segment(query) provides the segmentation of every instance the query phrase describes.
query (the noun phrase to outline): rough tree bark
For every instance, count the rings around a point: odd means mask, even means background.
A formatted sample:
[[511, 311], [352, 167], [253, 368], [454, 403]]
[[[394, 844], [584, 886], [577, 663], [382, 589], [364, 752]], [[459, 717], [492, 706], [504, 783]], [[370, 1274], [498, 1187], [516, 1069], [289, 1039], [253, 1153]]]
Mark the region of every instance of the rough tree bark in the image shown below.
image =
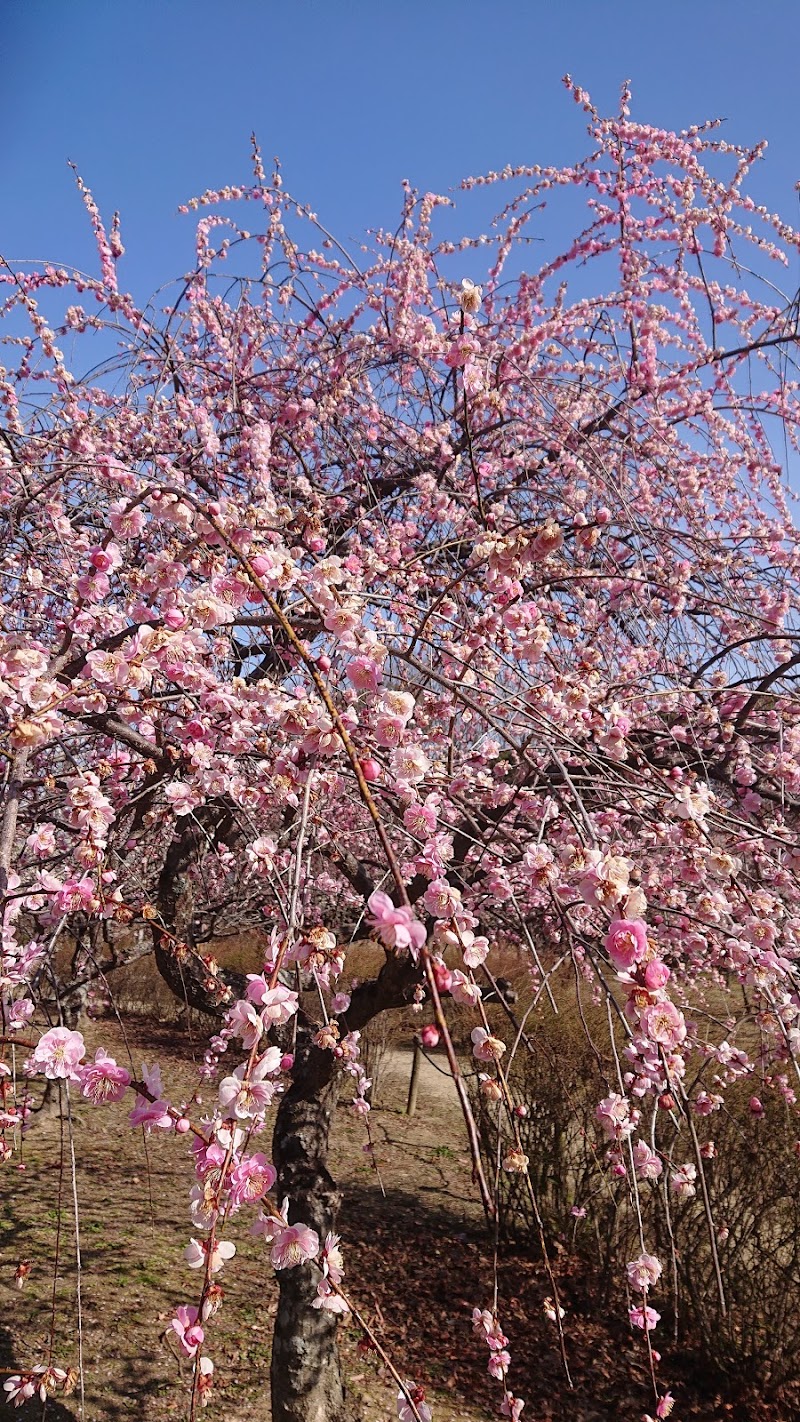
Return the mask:
[[[332, 1054], [313, 1047], [309, 1023], [299, 1024], [291, 1086], [279, 1106], [273, 1137], [273, 1162], [278, 1173], [278, 1197], [290, 1196], [289, 1222], [300, 1221], [316, 1229], [322, 1243], [328, 1231], [335, 1232], [341, 1196], [328, 1168], [329, 1133], [338, 1095], [340, 1068]], [[346, 1393], [337, 1343], [339, 1316], [313, 1308], [318, 1272], [304, 1267], [279, 1271], [279, 1301], [274, 1330], [271, 1376], [272, 1422], [357, 1422], [361, 1414], [357, 1402]], [[356, 988], [342, 1030], [359, 1031], [380, 1012], [407, 1005], [421, 972], [409, 957], [389, 956], [377, 978]]]
[[[338, 1317], [326, 1310], [312, 1308], [319, 1273], [307, 1266], [282, 1270], [278, 1274], [279, 1300], [274, 1331], [271, 1370], [272, 1422], [357, 1422], [359, 1410], [345, 1390], [337, 1343]], [[273, 1136], [273, 1162], [278, 1173], [278, 1197], [290, 1196], [289, 1222], [299, 1221], [315, 1229], [323, 1243], [327, 1232], [335, 1232], [341, 1196], [327, 1167], [331, 1121], [337, 1098], [339, 1078], [332, 1055], [313, 1047], [307, 1027], [298, 1032], [292, 1084], [279, 1106]]]

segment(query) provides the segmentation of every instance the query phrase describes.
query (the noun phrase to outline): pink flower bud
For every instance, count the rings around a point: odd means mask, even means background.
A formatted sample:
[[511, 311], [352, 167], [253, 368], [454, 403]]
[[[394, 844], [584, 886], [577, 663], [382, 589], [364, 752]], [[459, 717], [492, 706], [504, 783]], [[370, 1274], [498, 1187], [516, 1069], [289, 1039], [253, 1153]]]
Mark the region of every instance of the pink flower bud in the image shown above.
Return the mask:
[[181, 1133], [187, 1133], [191, 1128], [191, 1123], [187, 1118], [182, 1117], [176, 1121], [175, 1126], [176, 1132]]
[[665, 1092], [658, 1098], [658, 1104], [660, 1108], [666, 1111], [673, 1110], [675, 1107], [675, 1101], [673, 1096], [669, 1092]]
[[441, 993], [446, 993], [450, 991], [453, 979], [452, 974], [442, 960], [434, 960], [431, 965], [432, 970], [437, 989]]
[[331, 660], [327, 655], [323, 654], [318, 656], [316, 660], [317, 666], [321, 672], [326, 673], [330, 671], [332, 664]]
[[379, 763], [373, 757], [368, 757], [360, 761], [361, 770], [365, 780], [369, 783], [374, 783], [380, 779], [381, 771]]
[[759, 1117], [764, 1114], [764, 1108], [762, 1103], [758, 1097], [754, 1096], [750, 1098], [749, 1105], [749, 1109], [754, 1116]]
[[421, 1029], [420, 1038], [423, 1047], [430, 1049], [434, 1048], [438, 1045], [440, 1038], [440, 1034], [438, 1028], [433, 1024], [428, 1024]]
[[290, 1072], [294, 1064], [294, 1054], [288, 1053], [283, 1055], [280, 1062], [280, 1069], [284, 1072]]

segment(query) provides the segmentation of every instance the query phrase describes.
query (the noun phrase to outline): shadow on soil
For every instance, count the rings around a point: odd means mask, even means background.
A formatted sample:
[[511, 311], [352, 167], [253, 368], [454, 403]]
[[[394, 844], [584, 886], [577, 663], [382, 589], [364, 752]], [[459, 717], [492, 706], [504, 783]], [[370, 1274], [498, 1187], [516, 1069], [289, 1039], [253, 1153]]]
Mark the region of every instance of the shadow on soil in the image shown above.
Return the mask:
[[[67, 1406], [53, 1398], [48, 1398], [46, 1405], [37, 1398], [19, 1407], [8, 1405], [4, 1400], [6, 1393], [0, 1391], [0, 1419], [19, 1422], [38, 1422], [43, 1416], [46, 1422], [77, 1422], [77, 1414]], [[14, 1356], [9, 1333], [5, 1328], [0, 1327], [0, 1373], [4, 1381], [9, 1374], [19, 1367], [18, 1361]]]

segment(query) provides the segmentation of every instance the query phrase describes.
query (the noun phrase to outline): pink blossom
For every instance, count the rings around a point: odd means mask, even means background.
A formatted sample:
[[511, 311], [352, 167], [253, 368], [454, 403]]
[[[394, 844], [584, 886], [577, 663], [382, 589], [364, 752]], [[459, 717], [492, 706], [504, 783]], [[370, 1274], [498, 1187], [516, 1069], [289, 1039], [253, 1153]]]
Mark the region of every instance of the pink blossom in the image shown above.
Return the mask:
[[439, 1030], [435, 1024], [426, 1024], [419, 1033], [421, 1045], [427, 1049], [433, 1049], [438, 1045], [440, 1038]]
[[298, 1266], [316, 1257], [319, 1251], [319, 1236], [312, 1228], [301, 1224], [290, 1225], [281, 1217], [269, 1217], [262, 1220], [253, 1228], [263, 1235], [271, 1245], [270, 1258], [274, 1268], [279, 1270]]
[[525, 1405], [523, 1400], [514, 1396], [511, 1392], [507, 1392], [501, 1404], [500, 1410], [501, 1416], [511, 1419], [511, 1422], [519, 1422], [520, 1417]]
[[323, 1309], [332, 1313], [342, 1315], [350, 1312], [349, 1307], [345, 1299], [335, 1291], [328, 1279], [324, 1277], [318, 1282], [316, 1296], [312, 1301], [312, 1308]]
[[644, 965], [643, 973], [644, 985], [649, 992], [656, 992], [663, 989], [670, 977], [670, 970], [665, 963], [657, 959], [652, 959]]
[[[423, 1389], [410, 1383], [405, 1383], [405, 1391], [398, 1391], [397, 1398], [397, 1412], [398, 1422], [417, 1422], [417, 1417], [422, 1422], [431, 1422], [432, 1416], [431, 1409], [424, 1400], [425, 1394]], [[412, 1400], [416, 1413], [409, 1402], [409, 1396]]]
[[640, 1305], [629, 1309], [629, 1320], [633, 1326], [648, 1331], [648, 1332], [654, 1329], [660, 1321], [661, 1316], [657, 1311], [650, 1307]]
[[22, 1030], [26, 1027], [34, 1013], [34, 1004], [30, 999], [23, 998], [13, 1001], [6, 1009], [6, 1027], [9, 1032]]
[[675, 1048], [686, 1038], [686, 1027], [682, 1012], [671, 1002], [667, 1000], [648, 1005], [643, 1011], [640, 1020], [640, 1030], [645, 1038], [668, 1048]]
[[482, 996], [480, 987], [469, 978], [459, 969], [452, 971], [450, 991], [454, 1001], [460, 1005], [474, 1007]]
[[627, 1264], [626, 1268], [629, 1287], [636, 1292], [645, 1292], [656, 1285], [662, 1273], [662, 1265], [656, 1257], [643, 1253], [635, 1260]]
[[63, 1079], [75, 1081], [79, 1079], [78, 1067], [86, 1051], [84, 1039], [80, 1032], [72, 1031], [65, 1027], [55, 1027], [42, 1035], [30, 1059], [33, 1070], [41, 1073], [49, 1080]]
[[276, 1173], [274, 1168], [260, 1152], [243, 1159], [230, 1174], [230, 1182], [231, 1198], [235, 1205], [250, 1203], [263, 1197], [274, 1185], [276, 1178]]
[[[236, 1254], [236, 1247], [232, 1242], [220, 1241], [215, 1243], [211, 1253], [210, 1271], [212, 1275], [220, 1271], [226, 1262]], [[199, 1241], [193, 1238], [184, 1251], [184, 1256], [189, 1267], [193, 1269], [204, 1267], [208, 1256], [209, 1246], [205, 1241]]]
[[643, 959], [648, 947], [646, 925], [640, 920], [630, 920], [620, 919], [612, 922], [606, 936], [605, 946], [613, 965], [620, 971], [628, 972]]
[[410, 909], [406, 907], [396, 908], [389, 896], [381, 891], [375, 891], [368, 900], [368, 907], [370, 911], [370, 926], [375, 929], [381, 942], [390, 947], [415, 952], [425, 945], [426, 934], [424, 925], [417, 920]]
[[143, 1064], [142, 1071], [143, 1083], [154, 1099], [152, 1101], [145, 1097], [137, 1094], [135, 1105], [129, 1116], [131, 1125], [142, 1125], [148, 1133], [154, 1126], [161, 1129], [172, 1129], [174, 1122], [168, 1102], [162, 1098], [163, 1092], [160, 1070], [156, 1064], [152, 1069]]
[[298, 996], [296, 992], [280, 984], [272, 988], [263, 976], [248, 974], [247, 996], [250, 1002], [260, 1005], [263, 1010], [263, 1016], [268, 1023], [274, 1025], [283, 1025], [298, 1011]]
[[663, 1167], [659, 1156], [653, 1152], [645, 1141], [639, 1139], [633, 1147], [634, 1168], [638, 1179], [655, 1180], [661, 1175]]
[[130, 1073], [124, 1068], [118, 1066], [113, 1058], [101, 1047], [96, 1050], [94, 1063], [86, 1064], [79, 1069], [78, 1075], [81, 1085], [81, 1094], [95, 1105], [100, 1105], [121, 1100], [131, 1080]]
[[638, 1113], [631, 1112], [628, 1099], [616, 1093], [611, 1093], [608, 1097], [601, 1101], [596, 1109], [596, 1116], [607, 1137], [613, 1142], [627, 1137], [632, 1133]]
[[260, 1039], [264, 1032], [264, 1022], [262, 1017], [251, 1002], [239, 999], [229, 1011], [227, 1020], [229, 1028], [232, 1034], [239, 1037], [245, 1050], [250, 1050]]
[[506, 1049], [506, 1045], [502, 1040], [494, 1037], [482, 1027], [477, 1027], [472, 1030], [471, 1035], [473, 1056], [479, 1061], [490, 1062], [500, 1060]]
[[340, 1247], [340, 1238], [337, 1234], [330, 1232], [326, 1236], [321, 1257], [321, 1263], [324, 1274], [329, 1277], [332, 1283], [337, 1285], [341, 1284], [344, 1273], [344, 1263]]
[[511, 1363], [511, 1358], [509, 1353], [505, 1350], [490, 1353], [490, 1355], [487, 1366], [489, 1372], [495, 1379], [501, 1379], [505, 1376]]
[[697, 1175], [697, 1167], [692, 1163], [688, 1162], [673, 1170], [670, 1179], [671, 1188], [680, 1199], [687, 1199], [693, 1197], [696, 1193], [695, 1183]]
[[245, 1063], [235, 1069], [233, 1074], [223, 1079], [219, 1088], [220, 1109], [227, 1114], [231, 1113], [241, 1120], [262, 1115], [270, 1105], [278, 1089], [277, 1084], [267, 1079], [281, 1067], [281, 1049], [271, 1046], [256, 1062], [248, 1075]]
[[204, 1340], [204, 1330], [198, 1322], [199, 1312], [195, 1306], [181, 1306], [176, 1309], [175, 1314], [170, 1323], [170, 1327], [176, 1336], [182, 1353], [187, 1357], [194, 1357]]

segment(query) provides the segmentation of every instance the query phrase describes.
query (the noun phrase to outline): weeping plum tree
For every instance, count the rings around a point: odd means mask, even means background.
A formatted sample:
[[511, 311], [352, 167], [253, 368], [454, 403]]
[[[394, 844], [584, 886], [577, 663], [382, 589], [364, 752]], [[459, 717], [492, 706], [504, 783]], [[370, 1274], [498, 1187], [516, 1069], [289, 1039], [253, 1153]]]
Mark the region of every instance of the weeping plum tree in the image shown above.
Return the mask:
[[[707, 1200], [702, 1172], [728, 1083], [747, 1076], [792, 1103], [800, 1032], [798, 543], [788, 478], [798, 445], [796, 306], [780, 289], [799, 237], [745, 195], [752, 153], [725, 144], [713, 125], [673, 134], [631, 120], [627, 92], [611, 120], [570, 84], [588, 119], [589, 156], [569, 168], [520, 167], [463, 182], [458, 202], [406, 189], [400, 223], [351, 256], [255, 157], [251, 182], [197, 198], [197, 262], [166, 310], [140, 309], [120, 284], [121, 240], [82, 187], [100, 255], [100, 276], [25, 267], [0, 272], [5, 322], [0, 473], [2, 508], [3, 922], [0, 1072], [2, 1155], [13, 1163], [28, 1109], [16, 1062], [155, 1135], [153, 1150], [192, 1149], [187, 1167], [186, 1298], [170, 1327], [193, 1367], [189, 1416], [213, 1396], [218, 1271], [236, 1269], [232, 1234], [252, 1227], [280, 1281], [272, 1364], [272, 1415], [280, 1422], [344, 1422], [358, 1412], [345, 1390], [335, 1345], [339, 1317], [359, 1307], [345, 1286], [327, 1152], [332, 1104], [349, 1072], [355, 1112], [370, 1111], [358, 1036], [376, 1014], [411, 1004], [446, 1051], [473, 1156], [475, 1187], [491, 1220], [497, 1183], [485, 1173], [445, 1006], [451, 998], [474, 1014], [470, 1048], [498, 1117], [502, 1170], [529, 1181], [506, 1047], [484, 1010], [495, 950], [515, 951], [534, 997], [561, 975], [608, 1004], [614, 1064], [597, 1102], [597, 1137], [634, 1210], [641, 1190]], [[136, 1081], [101, 1048], [90, 1061], [75, 1016], [87, 983], [147, 949], [175, 994], [214, 1019], [204, 1071], [215, 1105], [202, 1120], [174, 1103], [156, 1068]], [[669, 1410], [652, 1345], [670, 1274], [644, 1237], [626, 1278], [660, 1417]], [[485, 1342], [502, 1416], [518, 1419], [522, 1408], [490, 1280], [475, 1279], [473, 1328]], [[31, 1356], [4, 1387], [14, 1403], [76, 1382], [57, 1335], [47, 1357]], [[265, 928], [262, 970], [238, 980], [211, 957], [210, 939], [257, 924]], [[367, 930], [385, 950], [379, 975], [354, 987], [347, 948]], [[659, 1110], [673, 1113], [686, 1159], [662, 1159], [652, 1129]], [[429, 1419], [423, 1392], [398, 1375], [398, 1416]], [[569, 1357], [569, 1324], [553, 1296], [554, 1342]], [[724, 1015], [708, 1009], [708, 994], [733, 988]], [[271, 1160], [252, 1133], [274, 1120]], [[476, 236], [451, 237], [473, 204]], [[719, 1238], [707, 1222], [720, 1290]], [[484, 188], [500, 193], [489, 223]]]

